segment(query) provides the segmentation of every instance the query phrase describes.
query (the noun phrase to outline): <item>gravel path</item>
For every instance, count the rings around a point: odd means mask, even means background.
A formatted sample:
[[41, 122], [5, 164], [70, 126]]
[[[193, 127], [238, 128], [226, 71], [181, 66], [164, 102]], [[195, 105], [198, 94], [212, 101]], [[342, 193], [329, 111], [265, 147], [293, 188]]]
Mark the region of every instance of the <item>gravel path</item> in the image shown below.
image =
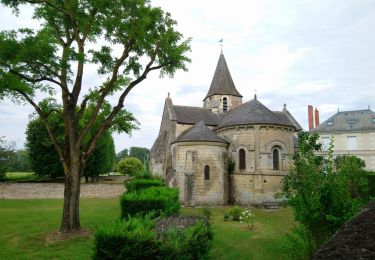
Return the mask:
[[[32, 199], [63, 198], [64, 184], [56, 183], [0, 183], [0, 199]], [[124, 185], [122, 184], [81, 184], [81, 198], [105, 198], [116, 197], [122, 194], [125, 190]]]

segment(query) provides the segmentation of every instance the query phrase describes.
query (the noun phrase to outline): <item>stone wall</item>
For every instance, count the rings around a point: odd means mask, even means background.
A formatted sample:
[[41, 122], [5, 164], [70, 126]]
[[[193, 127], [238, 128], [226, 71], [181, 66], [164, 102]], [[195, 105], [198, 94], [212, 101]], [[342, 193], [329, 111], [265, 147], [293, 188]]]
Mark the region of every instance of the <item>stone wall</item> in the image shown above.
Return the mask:
[[282, 201], [274, 197], [275, 193], [281, 191], [282, 183], [281, 185], [282, 179], [285, 175], [276, 175], [254, 174], [231, 174], [231, 180], [232, 194], [235, 204], [244, 205], [261, 205], [276, 204]]
[[[176, 171], [176, 178], [180, 192], [180, 200], [183, 204], [192, 206], [197, 205], [224, 205], [228, 203], [227, 168], [227, 153], [226, 144], [210, 142], [195, 143], [177, 143], [172, 145], [172, 150], [176, 151], [173, 157], [173, 164]], [[209, 180], [205, 180], [204, 175], [204, 170], [206, 165], [209, 166]]]

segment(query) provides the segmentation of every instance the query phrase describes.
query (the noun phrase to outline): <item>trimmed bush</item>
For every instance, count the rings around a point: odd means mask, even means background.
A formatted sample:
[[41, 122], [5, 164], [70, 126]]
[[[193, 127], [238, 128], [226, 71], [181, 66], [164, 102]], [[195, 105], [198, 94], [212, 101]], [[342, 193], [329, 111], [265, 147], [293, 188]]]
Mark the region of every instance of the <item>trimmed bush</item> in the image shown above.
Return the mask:
[[155, 239], [156, 236], [153, 228], [155, 224], [149, 215], [142, 218], [130, 218], [125, 221], [123, 220], [117, 220], [112, 223], [99, 227], [95, 234], [94, 245], [93, 252], [94, 250], [93, 259], [153, 259], [158, 258], [160, 251], [160, 241]]
[[144, 170], [144, 168], [142, 162], [138, 159], [134, 157], [129, 157], [119, 161], [117, 167], [118, 172], [119, 172], [124, 175], [126, 174], [132, 176], [137, 176], [142, 174]]
[[93, 259], [187, 259], [206, 259], [211, 245], [212, 235], [207, 219], [199, 217], [180, 216], [173, 219], [173, 217], [161, 220], [162, 225], [166, 229], [157, 233], [155, 223], [148, 214], [144, 217], [131, 217], [126, 220], [117, 220], [110, 224], [104, 225], [99, 228], [95, 235]]
[[125, 183], [125, 186], [127, 190], [127, 192], [138, 192], [144, 189], [146, 189], [152, 187], [161, 187], [165, 186], [165, 185], [164, 181], [157, 179], [133, 179]]
[[152, 188], [144, 189], [138, 192], [125, 193], [121, 196], [120, 200], [121, 208], [121, 214], [122, 218], [127, 218], [128, 216], [143, 215], [155, 210], [156, 215], [160, 215], [161, 213], [165, 213], [166, 215], [170, 215], [178, 213], [180, 207], [179, 202], [179, 196], [178, 189], [172, 189], [165, 187], [150, 187]]

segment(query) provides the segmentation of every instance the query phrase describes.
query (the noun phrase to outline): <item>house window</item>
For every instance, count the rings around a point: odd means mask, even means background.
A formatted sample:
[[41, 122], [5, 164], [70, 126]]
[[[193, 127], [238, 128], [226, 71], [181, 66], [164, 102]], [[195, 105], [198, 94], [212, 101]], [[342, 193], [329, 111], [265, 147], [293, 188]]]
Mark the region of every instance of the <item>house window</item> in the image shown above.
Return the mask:
[[375, 118], [372, 118], [372, 123], [375, 123]]
[[330, 137], [321, 137], [321, 139], [322, 149], [326, 151], [329, 147], [330, 143]]
[[209, 180], [210, 178], [210, 170], [208, 165], [206, 165], [204, 169], [204, 178], [205, 180]]
[[272, 152], [273, 160], [273, 170], [279, 170], [279, 150], [275, 148], [274, 148]]
[[357, 143], [356, 136], [348, 136], [347, 139], [347, 149], [350, 150], [356, 150], [357, 148]]
[[239, 152], [239, 170], [246, 170], [246, 158], [245, 151], [244, 149], [240, 149]]
[[223, 112], [226, 113], [227, 111], [227, 99], [225, 96], [223, 99]]
[[327, 126], [332, 126], [333, 124], [332, 120], [331, 122], [330, 120], [328, 123], [327, 121]]

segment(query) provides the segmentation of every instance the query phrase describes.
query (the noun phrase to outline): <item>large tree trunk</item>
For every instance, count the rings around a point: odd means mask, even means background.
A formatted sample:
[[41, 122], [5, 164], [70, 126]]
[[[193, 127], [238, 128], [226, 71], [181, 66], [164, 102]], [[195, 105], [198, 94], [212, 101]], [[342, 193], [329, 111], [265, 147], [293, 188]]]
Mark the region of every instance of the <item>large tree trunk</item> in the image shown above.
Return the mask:
[[66, 233], [80, 230], [79, 206], [80, 190], [80, 168], [79, 162], [74, 162], [71, 166], [68, 173], [65, 174], [64, 202], [62, 220], [60, 228], [60, 232]]

